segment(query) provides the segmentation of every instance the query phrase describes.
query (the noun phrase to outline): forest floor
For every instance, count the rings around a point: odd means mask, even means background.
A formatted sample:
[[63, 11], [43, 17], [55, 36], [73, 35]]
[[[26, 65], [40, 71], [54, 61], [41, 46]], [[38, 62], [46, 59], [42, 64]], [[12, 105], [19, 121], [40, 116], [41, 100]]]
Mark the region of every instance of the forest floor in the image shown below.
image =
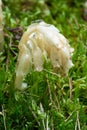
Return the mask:
[[[51, 0], [26, 0], [28, 1], [20, 0], [21, 1], [15, 0], [16, 1], [8, 0], [3, 0], [3, 9], [4, 23], [5, 51], [2, 53], [0, 53], [0, 130], [87, 130], [87, 9], [84, 13], [84, 0]], [[18, 91], [14, 89], [14, 85], [16, 66], [18, 54], [18, 45], [20, 40], [23, 33], [31, 23], [37, 20], [43, 20], [48, 23], [56, 26], [65, 37], [69, 40], [69, 44], [74, 48], [74, 53], [72, 59], [74, 66], [70, 70], [68, 76], [62, 77], [54, 73], [49, 63], [46, 63], [45, 68], [42, 72], [37, 72], [33, 71], [26, 76], [25, 80], [29, 86], [23, 91]]]

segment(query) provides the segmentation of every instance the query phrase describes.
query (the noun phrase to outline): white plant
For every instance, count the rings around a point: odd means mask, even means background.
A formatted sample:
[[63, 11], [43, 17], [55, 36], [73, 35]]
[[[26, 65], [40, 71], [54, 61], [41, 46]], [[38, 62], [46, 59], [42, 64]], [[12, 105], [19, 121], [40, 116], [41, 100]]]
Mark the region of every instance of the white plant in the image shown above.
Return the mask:
[[0, 52], [3, 51], [4, 44], [4, 40], [3, 27], [3, 20], [2, 7], [2, 1], [0, 0]]
[[63, 74], [67, 74], [69, 70], [73, 65], [72, 60], [71, 62], [71, 57], [74, 49], [70, 47], [69, 43], [68, 45], [68, 40], [61, 34], [60, 33], [58, 29], [54, 26], [46, 23], [42, 21], [38, 23], [34, 23], [29, 26], [27, 30], [23, 35], [20, 42], [18, 48], [19, 46], [18, 66], [17, 64], [16, 74], [15, 87], [19, 89], [26, 87], [26, 84], [22, 83], [23, 79], [31, 70], [32, 65], [33, 65], [35, 70], [38, 71], [42, 71], [43, 69], [43, 65], [44, 61], [43, 58], [43, 54], [47, 59], [49, 58], [54, 69], [55, 67], [58, 68]]

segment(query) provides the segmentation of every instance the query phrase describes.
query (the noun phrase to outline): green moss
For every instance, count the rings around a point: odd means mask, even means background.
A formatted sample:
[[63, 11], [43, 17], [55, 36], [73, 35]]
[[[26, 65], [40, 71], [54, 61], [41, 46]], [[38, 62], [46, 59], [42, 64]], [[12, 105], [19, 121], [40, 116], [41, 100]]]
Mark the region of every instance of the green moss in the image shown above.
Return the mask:
[[[83, 12], [83, 8], [84, 0], [65, 0], [51, 0], [53, 1], [45, 0], [31, 0], [33, 1], [27, 0], [28, 1], [20, 0], [21, 1], [15, 0], [16, 1], [8, 0], [3, 0], [3, 7], [4, 23], [5, 45], [5, 52], [2, 54], [0, 54], [0, 107], [1, 105], [0, 112], [0, 128], [1, 130], [5, 129], [5, 124], [7, 130], [32, 130], [36, 129], [40, 130], [44, 130], [44, 124], [46, 127], [47, 121], [50, 129], [61, 130], [74, 130], [77, 122], [78, 125], [77, 118], [79, 121], [81, 130], [87, 130], [87, 22], [82, 18]], [[74, 67], [70, 71], [68, 77], [60, 77], [51, 72], [53, 71], [49, 63], [44, 66], [47, 71], [40, 72], [36, 72], [32, 71], [25, 79], [28, 84], [28, 88], [22, 92], [14, 90], [15, 71], [17, 58], [18, 54], [18, 50], [17, 46], [22, 34], [30, 24], [33, 20], [42, 19], [48, 23], [54, 24], [67, 39], [69, 39], [71, 46], [75, 49], [74, 53], [73, 58]], [[72, 78], [72, 97], [70, 100], [70, 89], [69, 78]], [[14, 33], [14, 28], [16, 29]], [[78, 117], [77, 115], [78, 112]]]

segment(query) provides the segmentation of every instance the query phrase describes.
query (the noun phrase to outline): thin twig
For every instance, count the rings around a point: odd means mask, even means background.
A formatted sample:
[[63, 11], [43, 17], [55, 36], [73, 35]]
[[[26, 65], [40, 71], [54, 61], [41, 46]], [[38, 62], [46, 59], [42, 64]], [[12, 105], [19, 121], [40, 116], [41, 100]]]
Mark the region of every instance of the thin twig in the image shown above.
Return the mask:
[[79, 112], [77, 110], [77, 120], [78, 126], [78, 130], [81, 130], [80, 127], [79, 115]]
[[75, 130], [81, 130], [80, 125], [79, 116], [79, 112], [77, 110], [77, 116], [76, 121]]

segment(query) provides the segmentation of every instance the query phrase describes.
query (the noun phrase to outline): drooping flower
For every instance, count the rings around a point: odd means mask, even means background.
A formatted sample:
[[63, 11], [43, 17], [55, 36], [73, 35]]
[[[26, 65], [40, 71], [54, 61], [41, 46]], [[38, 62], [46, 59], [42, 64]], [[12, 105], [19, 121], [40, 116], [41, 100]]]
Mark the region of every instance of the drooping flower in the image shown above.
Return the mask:
[[17, 64], [16, 74], [15, 87], [19, 89], [27, 85], [25, 84], [23, 84], [22, 81], [25, 75], [31, 71], [32, 64], [33, 65], [35, 70], [38, 71], [42, 71], [43, 69], [44, 60], [43, 59], [43, 54], [47, 59], [49, 58], [53, 67], [53, 68], [57, 68], [62, 71], [60, 73], [67, 74], [69, 70], [73, 65], [71, 58], [74, 49], [70, 47], [70, 46], [67, 39], [63, 36], [55, 26], [48, 24], [42, 21], [38, 23], [34, 23], [29, 26], [27, 30], [23, 35], [20, 42], [18, 48], [19, 46], [18, 66]]

